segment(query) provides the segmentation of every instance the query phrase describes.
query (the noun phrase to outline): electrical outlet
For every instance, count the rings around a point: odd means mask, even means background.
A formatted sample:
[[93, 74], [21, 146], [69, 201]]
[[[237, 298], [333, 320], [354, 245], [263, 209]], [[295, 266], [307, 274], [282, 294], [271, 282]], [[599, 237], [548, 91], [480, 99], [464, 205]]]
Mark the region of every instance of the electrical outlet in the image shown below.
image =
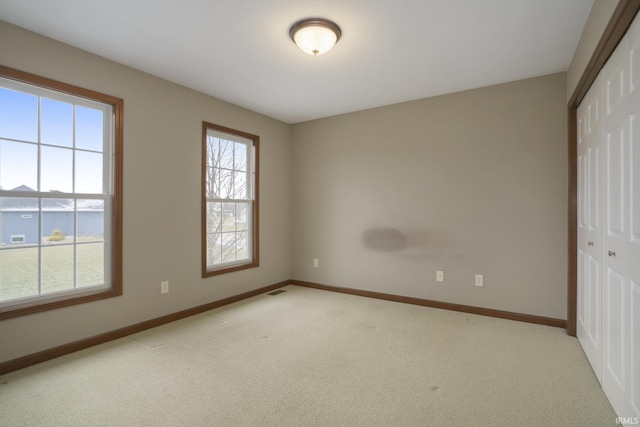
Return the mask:
[[439, 282], [444, 282], [444, 272], [442, 271], [437, 271], [436, 274], [436, 281]]
[[164, 294], [169, 292], [169, 281], [162, 281], [161, 284], [161, 293]]
[[313, 259], [313, 266], [314, 268], [318, 268], [319, 266], [319, 260], [317, 259]]
[[475, 286], [483, 287], [483, 275], [475, 275]]

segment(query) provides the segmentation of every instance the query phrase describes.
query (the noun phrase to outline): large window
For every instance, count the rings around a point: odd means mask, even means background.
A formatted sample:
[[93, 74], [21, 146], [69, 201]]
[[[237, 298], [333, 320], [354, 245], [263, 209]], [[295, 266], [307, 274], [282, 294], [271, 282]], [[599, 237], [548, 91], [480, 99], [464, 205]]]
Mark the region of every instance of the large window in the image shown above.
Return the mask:
[[257, 178], [259, 137], [231, 129], [208, 123], [203, 123], [203, 163], [202, 214], [202, 275], [205, 277], [258, 266], [258, 182]]
[[0, 319], [121, 294], [121, 186], [122, 100], [0, 66]]

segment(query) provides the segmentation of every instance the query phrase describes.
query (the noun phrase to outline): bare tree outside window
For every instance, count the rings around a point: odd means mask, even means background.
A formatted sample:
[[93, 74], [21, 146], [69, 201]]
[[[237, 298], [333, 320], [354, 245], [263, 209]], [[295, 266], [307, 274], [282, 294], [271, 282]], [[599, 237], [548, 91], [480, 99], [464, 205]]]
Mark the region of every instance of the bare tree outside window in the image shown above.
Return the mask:
[[205, 259], [207, 272], [226, 266], [254, 263], [254, 255], [252, 250], [253, 234], [254, 189], [252, 184], [254, 177], [252, 160], [254, 153], [254, 140], [208, 127], [203, 134], [204, 144], [204, 188], [205, 218], [206, 254]]
[[0, 320], [7, 318], [122, 295], [122, 182], [123, 100], [110, 96], [6, 67], [0, 66]]

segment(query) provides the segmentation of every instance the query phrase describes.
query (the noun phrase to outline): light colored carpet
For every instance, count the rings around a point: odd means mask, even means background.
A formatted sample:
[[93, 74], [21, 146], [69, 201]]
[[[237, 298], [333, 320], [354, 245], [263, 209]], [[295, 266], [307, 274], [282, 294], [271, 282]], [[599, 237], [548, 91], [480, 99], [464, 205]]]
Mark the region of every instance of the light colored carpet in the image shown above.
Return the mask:
[[615, 426], [616, 416], [602, 391], [576, 339], [561, 329], [291, 286], [285, 286], [286, 292], [275, 296], [262, 295], [15, 372], [0, 377], [0, 426], [550, 426]]

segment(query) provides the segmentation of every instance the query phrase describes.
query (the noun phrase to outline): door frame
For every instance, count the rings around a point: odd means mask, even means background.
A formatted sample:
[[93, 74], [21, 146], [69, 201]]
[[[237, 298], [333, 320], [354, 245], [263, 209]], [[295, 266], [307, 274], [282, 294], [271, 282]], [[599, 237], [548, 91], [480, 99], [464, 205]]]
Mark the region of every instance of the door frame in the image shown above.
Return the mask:
[[567, 321], [566, 326], [568, 335], [576, 336], [577, 326], [577, 189], [577, 108], [611, 55], [629, 28], [640, 8], [640, 0], [620, 0], [609, 21], [596, 48], [581, 77], [568, 103], [568, 217], [568, 276]]

